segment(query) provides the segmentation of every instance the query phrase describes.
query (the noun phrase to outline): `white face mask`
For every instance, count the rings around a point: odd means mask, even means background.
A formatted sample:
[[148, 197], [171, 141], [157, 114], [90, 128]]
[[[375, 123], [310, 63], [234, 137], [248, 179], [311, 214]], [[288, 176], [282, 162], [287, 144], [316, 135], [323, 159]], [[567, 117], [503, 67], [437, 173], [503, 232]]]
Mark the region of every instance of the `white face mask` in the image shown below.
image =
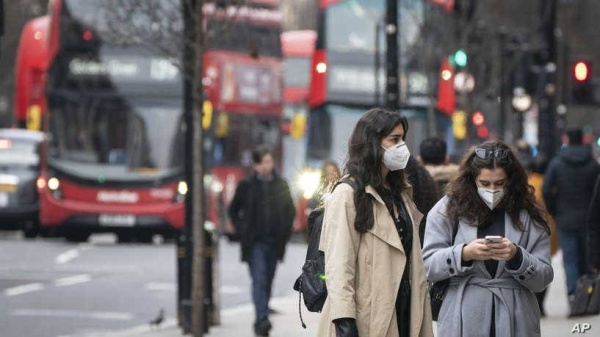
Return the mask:
[[481, 198], [490, 209], [493, 210], [499, 203], [502, 199], [505, 193], [505, 188], [493, 190], [481, 187], [478, 188], [478, 193]]
[[408, 162], [410, 155], [409, 149], [404, 142], [403, 143], [391, 146], [388, 148], [383, 147], [385, 151], [383, 157], [383, 163], [389, 170], [393, 171], [400, 170], [405, 168]]

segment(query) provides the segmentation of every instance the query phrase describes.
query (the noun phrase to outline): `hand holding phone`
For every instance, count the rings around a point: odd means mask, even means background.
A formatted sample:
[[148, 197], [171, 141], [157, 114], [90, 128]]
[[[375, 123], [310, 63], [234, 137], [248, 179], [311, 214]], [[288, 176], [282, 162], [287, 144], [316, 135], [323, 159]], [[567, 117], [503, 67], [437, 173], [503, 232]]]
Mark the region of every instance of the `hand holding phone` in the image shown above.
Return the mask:
[[488, 235], [489, 236], [485, 236], [486, 243], [497, 243], [502, 242], [503, 238], [502, 236]]

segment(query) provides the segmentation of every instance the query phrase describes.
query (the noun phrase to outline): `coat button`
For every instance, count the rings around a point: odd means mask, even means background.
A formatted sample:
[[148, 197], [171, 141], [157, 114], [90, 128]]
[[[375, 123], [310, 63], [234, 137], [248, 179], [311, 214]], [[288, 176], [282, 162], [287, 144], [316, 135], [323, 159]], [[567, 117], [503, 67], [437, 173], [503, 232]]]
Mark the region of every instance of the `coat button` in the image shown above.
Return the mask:
[[452, 268], [450, 268], [449, 271], [452, 275], [453, 274], [455, 273], [455, 270]]
[[448, 265], [450, 265], [452, 261], [451, 260], [449, 257], [446, 261]]

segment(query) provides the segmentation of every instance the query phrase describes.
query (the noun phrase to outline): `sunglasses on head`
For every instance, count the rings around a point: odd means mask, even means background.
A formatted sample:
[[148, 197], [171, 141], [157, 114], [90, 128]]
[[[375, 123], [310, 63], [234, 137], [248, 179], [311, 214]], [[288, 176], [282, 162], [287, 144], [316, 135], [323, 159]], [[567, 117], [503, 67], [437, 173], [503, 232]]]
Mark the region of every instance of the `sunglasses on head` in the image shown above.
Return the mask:
[[493, 157], [500, 159], [504, 159], [508, 157], [508, 150], [504, 149], [500, 149], [492, 150], [481, 148], [476, 148], [475, 151], [475, 155], [479, 158], [484, 160]]

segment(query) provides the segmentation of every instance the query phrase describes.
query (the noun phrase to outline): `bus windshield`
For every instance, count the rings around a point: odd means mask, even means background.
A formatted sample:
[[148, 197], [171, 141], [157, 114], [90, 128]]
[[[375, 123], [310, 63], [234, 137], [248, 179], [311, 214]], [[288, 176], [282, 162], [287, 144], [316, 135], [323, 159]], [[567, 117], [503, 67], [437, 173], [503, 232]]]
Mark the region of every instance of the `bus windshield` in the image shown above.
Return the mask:
[[[372, 54], [376, 51], [376, 36], [379, 40], [380, 52], [385, 51], [385, 35], [383, 28], [385, 21], [385, 0], [347, 0], [334, 4], [327, 10], [326, 19], [326, 36], [327, 50], [335, 52], [360, 52]], [[418, 41], [423, 22], [423, 0], [406, 0], [398, 3], [399, 45], [403, 54], [410, 52]], [[378, 24], [380, 28], [377, 33]]]
[[53, 97], [50, 102], [53, 116], [50, 120], [48, 163], [51, 168], [83, 179], [98, 179], [101, 175], [105, 180], [114, 181], [150, 180], [180, 174], [183, 163], [183, 119], [179, 102], [168, 103], [146, 99], [134, 99], [126, 100], [120, 97], [91, 96], [80, 97]]
[[251, 21], [245, 21], [241, 22], [233, 20], [226, 20], [219, 18], [207, 18], [207, 38], [206, 47], [210, 50], [223, 50], [246, 53], [253, 57], [265, 56], [272, 57], [281, 57], [281, 46], [279, 37], [281, 32], [280, 26], [274, 25], [256, 23]]
[[[325, 40], [327, 44], [327, 49], [331, 51], [342, 52], [346, 52], [357, 51], [361, 52], [374, 53], [375, 49], [376, 28], [378, 23], [383, 23], [385, 19], [384, 14], [384, 0], [350, 0], [346, 1], [342, 1], [334, 5], [327, 11], [326, 18], [326, 35]], [[385, 46], [385, 36], [382, 34], [377, 34], [380, 38], [380, 47]]]
[[183, 24], [179, 0], [150, 0], [146, 1], [130, 0], [65, 0], [61, 12], [63, 45], [72, 48], [77, 48], [82, 45], [82, 41], [91, 44], [99, 42], [123, 46], [141, 44], [153, 50], [158, 50], [164, 54], [175, 55], [180, 51]]

